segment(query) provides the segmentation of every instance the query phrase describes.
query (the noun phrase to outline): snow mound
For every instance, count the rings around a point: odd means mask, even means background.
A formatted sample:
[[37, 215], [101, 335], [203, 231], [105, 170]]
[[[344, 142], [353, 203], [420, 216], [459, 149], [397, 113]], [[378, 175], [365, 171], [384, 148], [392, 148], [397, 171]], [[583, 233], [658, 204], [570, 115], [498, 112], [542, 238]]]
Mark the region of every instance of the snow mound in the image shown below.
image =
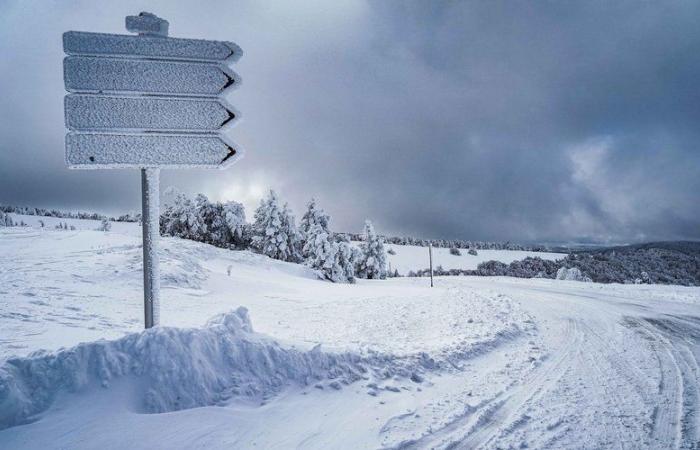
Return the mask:
[[578, 281], [587, 282], [592, 282], [591, 278], [582, 273], [579, 268], [570, 268], [562, 267], [557, 270], [556, 279], [559, 280]]
[[0, 366], [0, 429], [32, 421], [33, 416], [46, 410], [60, 392], [77, 392], [95, 386], [108, 387], [111, 380], [121, 377], [136, 377], [143, 404], [138, 406], [143, 412], [158, 413], [221, 403], [233, 397], [266, 398], [292, 382], [304, 385], [331, 378], [335, 384], [348, 384], [361, 378], [366, 371], [359, 356], [351, 353], [335, 354], [322, 352], [318, 347], [308, 351], [284, 348], [272, 340], [254, 332], [246, 308], [241, 307], [234, 311], [216, 316], [202, 329], [186, 329], [159, 327], [128, 335], [118, 340], [85, 343], [52, 353], [40, 351], [26, 357], [9, 359]]

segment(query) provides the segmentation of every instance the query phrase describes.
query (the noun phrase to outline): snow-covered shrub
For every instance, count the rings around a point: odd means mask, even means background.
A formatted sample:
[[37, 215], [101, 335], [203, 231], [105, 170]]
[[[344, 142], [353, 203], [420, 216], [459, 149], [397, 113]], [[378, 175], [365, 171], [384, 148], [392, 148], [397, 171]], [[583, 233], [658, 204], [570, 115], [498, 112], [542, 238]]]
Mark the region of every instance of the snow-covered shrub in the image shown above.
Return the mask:
[[449, 249], [449, 253], [452, 255], [457, 256], [461, 256], [461, 253], [459, 249], [454, 247], [452, 247]]
[[245, 222], [245, 214], [244, 207], [239, 203], [232, 201], [223, 203], [219, 202], [211, 202], [204, 194], [198, 194], [193, 201], [184, 194], [170, 187], [164, 194], [171, 198], [165, 203], [165, 207], [160, 219], [160, 228], [162, 234], [194, 240], [226, 248], [246, 248], [248, 243], [244, 234]]
[[475, 249], [471, 248], [468, 250], [468, 254], [473, 256], [477, 256], [477, 251]]
[[396, 255], [396, 251], [392, 248], [388, 248], [387, 250], [387, 254], [392, 255]]
[[204, 195], [200, 193], [195, 198], [194, 204], [195, 208], [195, 212], [199, 217], [200, 226], [198, 240], [219, 246], [224, 246], [231, 240], [229, 230], [224, 218], [223, 205], [220, 203], [213, 203]]
[[377, 235], [371, 222], [368, 219], [365, 224], [362, 243], [360, 244], [361, 256], [357, 264], [356, 276], [369, 279], [382, 279], [386, 278], [386, 252], [384, 246], [383, 239]]
[[9, 227], [14, 226], [13, 220], [12, 219], [9, 214], [0, 211], [0, 227]]
[[160, 228], [161, 234], [195, 240], [202, 240], [204, 227], [201, 217], [197, 210], [195, 203], [184, 194], [172, 188], [170, 188], [166, 191], [166, 195], [173, 195], [172, 200], [166, 202], [164, 210], [160, 218]]
[[112, 224], [106, 219], [102, 219], [101, 223], [100, 224], [97, 229], [97, 231], [102, 231], [106, 232], [111, 230]]
[[482, 263], [478, 265], [476, 270], [476, 274], [482, 276], [503, 276], [507, 275], [508, 271], [508, 265], [499, 261], [490, 260]]
[[239, 248], [244, 246], [243, 235], [243, 227], [245, 224], [245, 214], [243, 206], [239, 203], [231, 201], [226, 203], [216, 202], [210, 202], [207, 197], [199, 193], [195, 199], [195, 208], [202, 225], [199, 238], [200, 241], [221, 247], [237, 247]]
[[276, 193], [271, 189], [268, 196], [260, 201], [260, 205], [255, 212], [255, 221], [252, 226], [252, 247], [261, 253], [275, 259], [293, 262], [297, 262], [301, 259], [298, 248], [298, 234], [294, 222], [294, 217], [286, 204], [281, 207]]
[[558, 280], [578, 281], [587, 282], [591, 282], [591, 278], [588, 277], [582, 273], [579, 269], [575, 267], [571, 268], [562, 267], [557, 271], [556, 278]]

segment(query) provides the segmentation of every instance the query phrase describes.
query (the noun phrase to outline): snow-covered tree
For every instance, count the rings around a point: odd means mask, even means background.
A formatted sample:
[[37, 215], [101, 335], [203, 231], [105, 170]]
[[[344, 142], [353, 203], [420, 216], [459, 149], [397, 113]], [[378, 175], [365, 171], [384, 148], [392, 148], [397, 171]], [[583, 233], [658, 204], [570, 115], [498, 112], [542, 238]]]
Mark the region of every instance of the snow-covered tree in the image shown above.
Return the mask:
[[337, 242], [338, 250], [336, 253], [336, 266], [339, 267], [339, 272], [344, 280], [342, 281], [353, 283], [355, 282], [355, 269], [356, 261], [361, 255], [360, 250], [348, 242]]
[[319, 271], [322, 277], [334, 281], [339, 281], [334, 276], [339, 269], [335, 267], [336, 263], [336, 254], [338, 251], [338, 245], [330, 239], [328, 232], [324, 230], [321, 224], [314, 224], [307, 231], [307, 240], [303, 250], [306, 255], [305, 261], [311, 267]]
[[382, 238], [377, 235], [371, 222], [367, 220], [364, 227], [363, 240], [360, 247], [362, 253], [360, 259], [357, 263], [356, 275], [362, 278], [373, 279], [382, 279], [386, 278], [386, 261], [387, 257]]
[[298, 249], [298, 241], [296, 228], [294, 224], [294, 217], [286, 204], [282, 207], [276, 193], [271, 189], [268, 196], [261, 200], [259, 207], [255, 210], [254, 221], [252, 228], [252, 247], [263, 254], [275, 259], [296, 262], [300, 260]]
[[200, 231], [200, 236], [197, 240], [219, 246], [226, 246], [231, 240], [231, 235], [224, 217], [223, 205], [218, 202], [210, 202], [206, 196], [202, 194], [198, 194], [195, 199], [194, 203], [199, 220], [202, 225]]
[[321, 224], [314, 224], [307, 235], [312, 239], [307, 241], [307, 247], [309, 251], [309, 256], [306, 260], [306, 264], [317, 271], [322, 278], [335, 282], [354, 282], [355, 278], [354, 273], [354, 268], [355, 262], [354, 258], [353, 247], [347, 242], [337, 242], [332, 239], [329, 232], [325, 231]]
[[245, 247], [246, 241], [244, 234], [246, 223], [245, 210], [242, 204], [234, 201], [231, 201], [223, 203], [223, 218], [231, 237], [231, 241], [234, 246], [240, 248]]
[[205, 230], [205, 226], [194, 202], [185, 195], [170, 187], [165, 194], [172, 196], [172, 200], [167, 201], [163, 212], [160, 218], [160, 230], [162, 234], [167, 235], [196, 240], [202, 240], [202, 234]]
[[286, 261], [295, 262], [301, 262], [302, 260], [300, 249], [300, 243], [298, 230], [295, 223], [295, 217], [292, 211], [286, 202], [283, 207], [281, 216], [282, 222], [282, 230], [287, 239], [287, 252]]
[[299, 228], [300, 244], [302, 251], [302, 257], [306, 260], [313, 256], [311, 253], [311, 244], [316, 241], [315, 233], [322, 232], [326, 234], [330, 237], [329, 226], [330, 217], [321, 209], [317, 207], [315, 199], [312, 198], [308, 204], [307, 209], [302, 217]]

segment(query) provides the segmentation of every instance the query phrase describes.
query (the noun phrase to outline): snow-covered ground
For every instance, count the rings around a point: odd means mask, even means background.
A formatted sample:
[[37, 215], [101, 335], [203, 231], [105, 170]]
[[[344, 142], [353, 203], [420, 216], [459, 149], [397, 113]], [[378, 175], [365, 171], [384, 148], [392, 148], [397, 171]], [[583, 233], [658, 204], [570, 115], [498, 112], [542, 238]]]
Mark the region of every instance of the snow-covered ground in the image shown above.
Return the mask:
[[[603, 285], [560, 280], [462, 277], [437, 278], [432, 290], [425, 279], [360, 280], [356, 285], [337, 285], [317, 280], [308, 269], [245, 252], [234, 252], [180, 239], [162, 239], [162, 326], [142, 333], [142, 313], [140, 228], [134, 224], [115, 224], [112, 233], [97, 232], [97, 222], [43, 218], [47, 228], [7, 228], [0, 234], [0, 356], [0, 448], [690, 448], [700, 445], [700, 367], [700, 288], [639, 285]], [[78, 231], [53, 230], [53, 220], [75, 224]]]

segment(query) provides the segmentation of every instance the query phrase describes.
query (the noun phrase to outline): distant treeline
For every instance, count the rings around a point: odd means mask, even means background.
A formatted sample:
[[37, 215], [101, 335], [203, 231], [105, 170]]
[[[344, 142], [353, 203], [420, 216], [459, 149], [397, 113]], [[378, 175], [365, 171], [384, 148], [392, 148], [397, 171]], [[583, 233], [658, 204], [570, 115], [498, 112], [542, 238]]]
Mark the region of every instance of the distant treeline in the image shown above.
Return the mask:
[[[481, 250], [510, 250], [533, 251], [549, 251], [548, 247], [537, 245], [525, 245], [508, 242], [492, 242], [459, 240], [433, 239], [426, 239], [410, 237], [386, 236], [382, 236], [386, 243], [398, 245], [405, 245], [425, 247], [432, 246], [438, 248], [472, 249]], [[348, 239], [354, 241], [361, 241], [362, 235], [355, 233], [339, 233], [344, 235]]]
[[[439, 266], [433, 270], [434, 275], [499, 276], [508, 276], [520, 278], [544, 278], [555, 279], [561, 268], [571, 269], [576, 268], [585, 276], [598, 283], [650, 284], [672, 284], [690, 286], [700, 286], [700, 242], [660, 242], [593, 250], [573, 253], [557, 261], [546, 260], [536, 257], [530, 257], [507, 264], [496, 261], [489, 261], [479, 264], [475, 270], [453, 269], [446, 270]], [[407, 276], [429, 276], [429, 269], [408, 272]]]
[[54, 209], [50, 209], [30, 207], [5, 205], [0, 205], [0, 211], [7, 213], [12, 213], [24, 215], [51, 217], [71, 219], [98, 220], [106, 220], [120, 222], [136, 222], [140, 221], [140, 214], [125, 214], [116, 218], [96, 213], [62, 211]]

